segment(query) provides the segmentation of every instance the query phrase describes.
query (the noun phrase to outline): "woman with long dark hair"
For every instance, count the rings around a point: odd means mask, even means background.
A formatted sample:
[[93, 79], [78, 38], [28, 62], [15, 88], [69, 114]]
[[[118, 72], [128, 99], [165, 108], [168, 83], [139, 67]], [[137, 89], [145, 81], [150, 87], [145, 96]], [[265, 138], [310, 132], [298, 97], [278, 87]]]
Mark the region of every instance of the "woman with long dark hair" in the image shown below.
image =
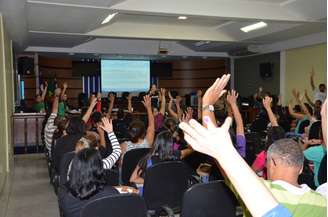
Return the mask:
[[114, 194], [118, 194], [118, 191], [114, 187], [105, 185], [104, 170], [103, 162], [101, 157], [99, 151], [93, 148], [84, 148], [75, 155], [70, 165], [68, 176], [67, 189], [63, 190], [59, 192], [59, 203], [61, 211], [64, 217], [79, 217], [81, 209], [89, 202], [95, 199]]
[[144, 182], [144, 175], [147, 168], [155, 164], [163, 161], [178, 160], [180, 159], [180, 152], [178, 151], [174, 151], [173, 148], [173, 137], [171, 132], [167, 131], [162, 131], [157, 135], [152, 149], [149, 154], [148, 154], [143, 158], [141, 159], [130, 178], [130, 182], [132, 182], [136, 184], [143, 184]]

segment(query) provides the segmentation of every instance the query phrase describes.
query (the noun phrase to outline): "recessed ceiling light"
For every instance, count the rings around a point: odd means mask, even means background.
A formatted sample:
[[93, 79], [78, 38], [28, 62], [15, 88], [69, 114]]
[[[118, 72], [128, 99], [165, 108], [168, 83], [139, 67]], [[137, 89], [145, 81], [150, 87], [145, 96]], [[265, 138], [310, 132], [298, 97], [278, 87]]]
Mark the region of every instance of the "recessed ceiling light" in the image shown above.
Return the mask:
[[251, 25], [246, 26], [242, 28], [241, 27], [241, 31], [246, 32], [246, 33], [251, 31], [260, 29], [266, 27], [267, 27], [267, 23], [261, 21], [261, 22], [256, 23]]
[[178, 19], [181, 20], [185, 20], [189, 18], [186, 16], [179, 16]]
[[119, 12], [115, 12], [115, 13], [110, 14], [103, 20], [101, 24], [106, 24], [107, 23], [115, 17], [118, 13]]

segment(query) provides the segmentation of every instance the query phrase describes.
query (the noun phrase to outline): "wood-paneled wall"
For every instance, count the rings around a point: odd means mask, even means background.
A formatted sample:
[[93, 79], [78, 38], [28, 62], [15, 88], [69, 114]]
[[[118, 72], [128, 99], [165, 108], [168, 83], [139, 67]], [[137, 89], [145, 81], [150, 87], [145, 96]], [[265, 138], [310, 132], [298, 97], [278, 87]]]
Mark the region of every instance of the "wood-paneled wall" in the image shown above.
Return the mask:
[[172, 61], [172, 76], [159, 78], [158, 84], [160, 88], [165, 88], [176, 91], [181, 95], [187, 94], [193, 91], [200, 89], [205, 90], [214, 82], [217, 77], [221, 76], [225, 73], [229, 72], [230, 68], [229, 59], [221, 59], [219, 60], [186, 60]]
[[[69, 103], [73, 105], [73, 106], [77, 106], [77, 102], [78, 94], [83, 91], [82, 82], [82, 77], [74, 77], [72, 74], [72, 60], [68, 59], [57, 58], [53, 58], [41, 56], [39, 56], [38, 64], [39, 68], [39, 75], [41, 79], [47, 80], [51, 79], [56, 78], [58, 86], [62, 86], [65, 81], [68, 85], [68, 88], [66, 92], [68, 97]], [[24, 81], [25, 99], [28, 106], [32, 106], [35, 101], [36, 93], [36, 78], [34, 74], [32, 75], [23, 75], [22, 78]]]

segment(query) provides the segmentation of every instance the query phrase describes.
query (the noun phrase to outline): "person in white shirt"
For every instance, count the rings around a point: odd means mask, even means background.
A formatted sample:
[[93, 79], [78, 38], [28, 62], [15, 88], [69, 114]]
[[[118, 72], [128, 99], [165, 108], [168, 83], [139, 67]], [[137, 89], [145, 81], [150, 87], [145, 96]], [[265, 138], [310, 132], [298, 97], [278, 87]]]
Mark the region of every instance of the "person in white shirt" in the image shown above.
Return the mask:
[[319, 88], [318, 89], [315, 87], [314, 80], [315, 73], [313, 68], [312, 66], [312, 71], [310, 73], [310, 79], [311, 87], [314, 92], [314, 101], [320, 100], [323, 103], [325, 101], [326, 97], [326, 85], [323, 83], [319, 84]]

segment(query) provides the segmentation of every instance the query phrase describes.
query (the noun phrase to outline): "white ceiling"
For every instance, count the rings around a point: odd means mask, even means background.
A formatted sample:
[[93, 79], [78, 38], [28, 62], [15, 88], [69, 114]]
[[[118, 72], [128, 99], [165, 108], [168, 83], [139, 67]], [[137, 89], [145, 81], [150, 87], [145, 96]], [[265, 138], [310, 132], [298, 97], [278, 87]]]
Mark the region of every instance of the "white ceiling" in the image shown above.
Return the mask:
[[[322, 32], [326, 32], [327, 6], [327, 0], [190, 0], [57, 0], [0, 0], [0, 12], [5, 16], [5, 24], [17, 49], [32, 51], [75, 53], [98, 53], [102, 55], [121, 54], [136, 55], [134, 47], [138, 48], [139, 54], [156, 55], [160, 43], [168, 45], [169, 55], [176, 55], [175, 51], [179, 49], [181, 55], [185, 54], [199, 56], [206, 54], [216, 56], [221, 55], [226, 56], [226, 52], [246, 48], [253, 45], [259, 46], [266, 45]], [[248, 33], [241, 32], [239, 28], [260, 21], [268, 22], [268, 27]], [[101, 25], [102, 21], [108, 14], [118, 12], [117, 16], [108, 24]], [[211, 41], [205, 45], [194, 46], [197, 41]], [[178, 15], [188, 15], [188, 20], [177, 20]], [[117, 49], [115, 44], [119, 44], [125, 48]], [[150, 46], [140, 47], [142, 43]]]

